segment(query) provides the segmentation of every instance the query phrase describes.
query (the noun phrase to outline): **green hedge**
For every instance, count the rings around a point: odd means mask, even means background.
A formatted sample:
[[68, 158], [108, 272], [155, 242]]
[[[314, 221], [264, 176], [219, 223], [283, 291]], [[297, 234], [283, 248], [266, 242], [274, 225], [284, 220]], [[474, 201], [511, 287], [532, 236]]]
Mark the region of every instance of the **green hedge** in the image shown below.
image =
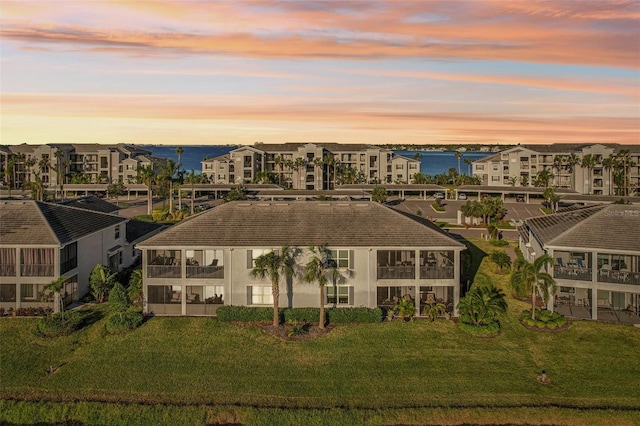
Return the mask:
[[500, 326], [499, 322], [495, 321], [487, 321], [487, 323], [482, 325], [475, 325], [467, 323], [460, 321], [458, 325], [460, 329], [471, 334], [484, 336], [495, 335], [500, 332]]
[[[273, 319], [273, 309], [264, 307], [226, 306], [222, 306], [217, 309], [217, 318], [222, 321], [233, 322], [270, 321]], [[379, 322], [382, 322], [382, 311], [378, 308], [330, 308], [325, 310], [329, 323]], [[319, 316], [319, 308], [284, 308], [279, 311], [280, 322], [318, 322]]]
[[544, 329], [556, 329], [564, 326], [567, 322], [567, 318], [558, 313], [547, 310], [541, 310], [536, 312], [536, 320], [531, 319], [531, 310], [526, 310], [522, 312], [520, 319], [526, 326]]
[[494, 246], [502, 247], [510, 245], [508, 244], [510, 243], [506, 240], [502, 239], [500, 240], [489, 240], [489, 243]]
[[140, 312], [136, 311], [127, 311], [121, 315], [117, 313], [113, 315], [107, 320], [106, 329], [108, 333], [113, 334], [121, 333], [129, 331], [138, 327], [144, 322], [144, 318]]
[[66, 311], [63, 316], [59, 313], [55, 314], [39, 319], [37, 323], [37, 332], [46, 337], [56, 337], [70, 334], [81, 326], [83, 317], [78, 311]]

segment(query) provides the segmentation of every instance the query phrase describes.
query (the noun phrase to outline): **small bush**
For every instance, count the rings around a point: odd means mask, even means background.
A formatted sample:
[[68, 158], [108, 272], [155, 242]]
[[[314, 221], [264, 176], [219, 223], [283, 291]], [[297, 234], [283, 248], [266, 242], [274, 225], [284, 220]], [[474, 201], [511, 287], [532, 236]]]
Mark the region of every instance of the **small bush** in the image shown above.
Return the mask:
[[489, 243], [494, 246], [501, 247], [508, 246], [509, 244], [510, 243], [506, 240], [502, 239], [503, 240], [489, 240]]
[[567, 322], [567, 318], [558, 313], [547, 310], [543, 310], [537, 311], [535, 320], [531, 318], [531, 310], [526, 310], [522, 312], [520, 319], [522, 323], [532, 328], [547, 329], [556, 329], [564, 326]]
[[111, 334], [123, 333], [134, 329], [140, 326], [144, 319], [140, 312], [136, 311], [128, 311], [121, 314], [116, 313], [109, 318], [106, 325], [107, 332]]
[[302, 335], [307, 334], [309, 333], [309, 329], [311, 324], [309, 323], [300, 324], [294, 323], [292, 327], [288, 332], [289, 337]]
[[79, 328], [82, 322], [82, 315], [77, 311], [64, 312], [64, 316], [60, 313], [55, 314], [39, 319], [37, 323], [37, 331], [42, 335], [46, 337], [55, 337], [68, 335]]

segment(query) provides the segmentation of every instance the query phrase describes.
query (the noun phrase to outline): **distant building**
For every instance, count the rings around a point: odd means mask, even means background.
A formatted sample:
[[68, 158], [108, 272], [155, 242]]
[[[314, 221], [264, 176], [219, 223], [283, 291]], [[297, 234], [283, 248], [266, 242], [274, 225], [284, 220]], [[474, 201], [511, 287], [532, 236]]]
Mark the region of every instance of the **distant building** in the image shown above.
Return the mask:
[[[485, 186], [533, 186], [539, 173], [545, 171], [554, 175], [548, 184], [552, 186], [574, 190], [582, 194], [605, 195], [623, 195], [618, 193], [620, 189], [616, 182], [615, 175], [621, 168], [612, 168], [607, 163], [607, 159], [616, 156], [623, 150], [629, 150], [626, 178], [629, 195], [636, 193], [640, 187], [640, 145], [596, 144], [554, 144], [550, 145], [525, 145], [513, 147], [473, 162], [473, 175], [478, 177]], [[582, 160], [590, 154], [595, 160], [592, 168], [582, 167]]]
[[335, 168], [348, 171], [349, 176], [344, 179], [346, 183], [412, 183], [414, 175], [420, 171], [420, 161], [396, 155], [390, 150], [366, 144], [304, 143], [260, 144], [240, 147], [222, 156], [202, 161], [202, 174], [208, 177], [211, 182], [223, 184], [248, 183], [254, 181], [261, 172], [270, 172], [276, 175], [278, 182], [294, 189], [317, 190], [334, 188], [334, 181], [338, 180], [335, 174]]

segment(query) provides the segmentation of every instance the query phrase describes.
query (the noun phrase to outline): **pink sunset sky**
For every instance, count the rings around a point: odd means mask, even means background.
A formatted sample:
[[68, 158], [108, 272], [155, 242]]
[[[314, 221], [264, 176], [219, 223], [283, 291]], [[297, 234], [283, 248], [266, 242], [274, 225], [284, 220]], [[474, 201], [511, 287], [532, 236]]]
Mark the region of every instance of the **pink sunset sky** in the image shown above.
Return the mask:
[[640, 2], [621, 0], [599, 1], [317, 1], [42, 1], [1, 1], [1, 143], [121, 143], [182, 145], [276, 143], [291, 141], [324, 141], [379, 144], [608, 142], [626, 144], [640, 144]]

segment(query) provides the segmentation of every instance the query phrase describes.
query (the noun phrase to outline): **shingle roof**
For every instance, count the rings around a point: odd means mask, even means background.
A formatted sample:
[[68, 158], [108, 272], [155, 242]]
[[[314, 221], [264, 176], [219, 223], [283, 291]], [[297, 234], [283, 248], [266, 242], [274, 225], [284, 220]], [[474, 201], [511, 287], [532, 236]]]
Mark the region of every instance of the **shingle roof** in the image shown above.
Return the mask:
[[61, 205], [34, 201], [8, 201], [0, 204], [0, 244], [66, 244], [95, 232], [127, 221], [128, 219], [113, 215]]
[[409, 217], [379, 203], [365, 202], [251, 202], [240, 201], [227, 203], [186, 220], [144, 241], [139, 247], [159, 246], [172, 247], [187, 246], [254, 247], [303, 246], [327, 244], [338, 247], [409, 247], [422, 246], [463, 248], [464, 246], [430, 223], [415, 216]]
[[126, 240], [128, 243], [132, 243], [145, 236], [149, 236], [158, 232], [167, 226], [161, 224], [133, 219], [130, 219], [126, 226]]
[[526, 223], [534, 235], [546, 246], [553, 246], [600, 249], [634, 251], [640, 252], [640, 206], [634, 205], [627, 205], [601, 204], [535, 218], [527, 219]]
[[97, 197], [93, 196], [85, 196], [87, 197], [82, 197], [58, 202], [58, 204], [63, 205], [94, 211], [105, 213], [113, 213], [117, 212], [121, 208], [107, 201]]

